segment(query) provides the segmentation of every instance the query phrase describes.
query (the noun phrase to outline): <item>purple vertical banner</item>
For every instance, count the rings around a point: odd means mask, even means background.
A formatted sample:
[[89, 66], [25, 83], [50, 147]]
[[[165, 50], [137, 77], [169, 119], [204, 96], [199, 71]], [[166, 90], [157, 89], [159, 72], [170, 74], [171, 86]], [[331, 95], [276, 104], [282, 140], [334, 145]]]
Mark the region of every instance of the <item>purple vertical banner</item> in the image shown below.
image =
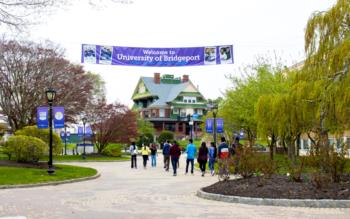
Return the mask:
[[224, 131], [224, 120], [222, 118], [218, 118], [217, 117], [216, 122], [217, 133], [223, 133]]
[[85, 135], [88, 137], [91, 137], [92, 133], [91, 127], [89, 125], [87, 128], [86, 126], [86, 131]]
[[53, 107], [54, 123], [54, 128], [64, 128], [64, 107], [58, 106], [57, 107]]
[[79, 125], [78, 130], [78, 135], [79, 137], [83, 137], [83, 127], [80, 127]]
[[213, 124], [214, 126], [213, 122], [214, 123], [212, 118], [207, 118], [206, 121], [206, 132], [209, 133], [213, 133]]
[[37, 107], [37, 127], [40, 128], [48, 128], [49, 124], [48, 123], [48, 107]]

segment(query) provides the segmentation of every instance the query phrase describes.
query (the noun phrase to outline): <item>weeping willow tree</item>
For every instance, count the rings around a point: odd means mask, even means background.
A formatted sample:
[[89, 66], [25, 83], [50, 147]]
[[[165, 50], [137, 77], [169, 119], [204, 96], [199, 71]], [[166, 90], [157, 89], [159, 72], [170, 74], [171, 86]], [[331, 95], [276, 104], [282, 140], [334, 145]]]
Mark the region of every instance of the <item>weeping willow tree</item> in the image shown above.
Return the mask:
[[299, 96], [301, 101], [305, 103], [302, 114], [309, 116], [308, 120], [312, 126], [309, 128], [316, 134], [315, 143], [317, 147], [329, 148], [328, 137], [328, 133], [340, 133], [345, 129], [349, 128], [350, 114], [350, 76], [349, 72], [350, 58], [350, 0], [339, 0], [329, 11], [314, 13], [308, 21], [305, 36], [305, 49], [307, 56], [304, 66], [301, 72], [297, 77], [295, 86], [299, 88], [303, 94]]
[[[233, 88], [227, 90], [221, 105], [220, 106], [219, 116], [223, 117], [225, 121], [225, 127], [230, 127], [233, 131], [244, 130], [247, 139], [252, 146], [257, 136], [257, 129], [258, 127], [256, 115], [256, 106], [258, 101], [261, 96], [276, 93], [283, 89], [283, 85], [280, 83], [283, 79], [282, 68], [280, 65], [274, 67], [265, 60], [260, 60], [259, 64], [246, 68], [244, 77], [239, 78], [235, 77], [230, 77], [233, 84]], [[272, 135], [267, 134], [262, 136], [266, 139], [268, 139]], [[275, 141], [274, 141], [268, 145], [274, 145]]]

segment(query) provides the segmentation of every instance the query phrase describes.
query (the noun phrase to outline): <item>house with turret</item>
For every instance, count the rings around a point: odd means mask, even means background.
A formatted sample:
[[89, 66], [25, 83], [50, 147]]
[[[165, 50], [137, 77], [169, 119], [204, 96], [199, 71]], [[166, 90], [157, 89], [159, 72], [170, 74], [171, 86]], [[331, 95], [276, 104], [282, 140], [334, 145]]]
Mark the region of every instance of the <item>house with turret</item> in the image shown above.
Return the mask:
[[202, 135], [202, 131], [200, 125], [202, 122], [202, 116], [206, 113], [207, 107], [207, 101], [204, 96], [200, 93], [198, 89], [190, 80], [188, 75], [184, 75], [181, 77], [176, 77], [166, 74], [161, 76], [160, 73], [154, 73], [154, 77], [141, 77], [138, 82], [132, 96], [132, 99], [134, 103], [134, 109], [138, 111], [139, 115], [146, 120], [152, 122], [158, 135], [163, 130], [173, 131], [178, 139], [192, 136], [193, 138], [197, 138]]

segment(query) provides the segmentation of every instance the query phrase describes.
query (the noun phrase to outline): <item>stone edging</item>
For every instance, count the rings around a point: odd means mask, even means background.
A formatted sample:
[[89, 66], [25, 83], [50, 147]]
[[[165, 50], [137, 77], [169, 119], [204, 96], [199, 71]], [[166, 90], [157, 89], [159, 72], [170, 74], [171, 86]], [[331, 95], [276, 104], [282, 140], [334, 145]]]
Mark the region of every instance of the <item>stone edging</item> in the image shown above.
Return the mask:
[[6, 189], [23, 188], [27, 188], [45, 186], [50, 186], [64, 184], [79, 182], [84, 181], [92, 180], [97, 178], [101, 176], [99, 172], [97, 172], [94, 176], [79, 178], [66, 180], [60, 181], [55, 181], [40, 183], [32, 184], [28, 184], [10, 185], [6, 185], [0, 186], [0, 189]]
[[342, 200], [322, 199], [316, 200], [318, 199], [280, 199], [258, 198], [234, 196], [217, 194], [204, 192], [203, 189], [197, 191], [196, 195], [201, 198], [212, 200], [227, 202], [233, 203], [237, 203], [255, 205], [283, 206], [288, 207], [303, 207], [324, 208], [350, 208], [350, 200]]

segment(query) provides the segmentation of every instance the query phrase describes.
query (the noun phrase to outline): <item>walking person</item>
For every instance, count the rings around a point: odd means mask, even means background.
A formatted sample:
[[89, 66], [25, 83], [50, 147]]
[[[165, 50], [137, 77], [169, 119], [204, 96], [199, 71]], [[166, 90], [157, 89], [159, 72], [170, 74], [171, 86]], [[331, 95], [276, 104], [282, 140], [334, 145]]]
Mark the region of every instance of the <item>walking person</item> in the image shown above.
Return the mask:
[[202, 177], [204, 177], [205, 173], [206, 166], [208, 158], [208, 149], [205, 142], [203, 142], [202, 141], [201, 146], [199, 149], [197, 160], [199, 164], [200, 169], [202, 173]]
[[219, 172], [219, 176], [223, 176], [224, 179], [228, 179], [229, 177], [230, 172], [229, 167], [229, 150], [225, 137], [222, 136], [221, 138], [221, 142], [218, 148], [218, 156], [220, 164]]
[[193, 140], [191, 139], [189, 139], [189, 143], [186, 148], [187, 157], [186, 162], [186, 170], [185, 174], [189, 173], [188, 172], [188, 167], [190, 162], [191, 164], [191, 174], [194, 174], [194, 159], [196, 152], [197, 149], [196, 148], [194, 144], [193, 145]]
[[131, 168], [133, 168], [137, 169], [137, 152], [138, 154], [137, 145], [136, 147], [135, 142], [132, 142], [130, 147], [129, 150], [131, 157]]
[[208, 163], [210, 171], [211, 171], [211, 175], [214, 176], [215, 172], [214, 167], [217, 155], [217, 150], [216, 146], [214, 142], [212, 142], [211, 141], [210, 146], [208, 150], [209, 159], [209, 163]]
[[174, 143], [171, 147], [170, 150], [170, 155], [172, 164], [173, 172], [173, 176], [176, 176], [177, 174], [177, 165], [179, 158], [181, 154], [181, 150], [179, 146], [175, 140]]
[[148, 146], [147, 146], [143, 144], [142, 143], [141, 154], [143, 158], [143, 165], [145, 170], [147, 166], [147, 160], [148, 162], [150, 152], [151, 152]]
[[163, 151], [164, 163], [164, 167], [166, 171], [169, 171], [170, 154], [170, 145], [168, 140], [164, 143], [163, 147]]
[[150, 151], [151, 149], [151, 165], [152, 167], [156, 167], [157, 150], [157, 147], [155, 143], [152, 143], [151, 146]]

